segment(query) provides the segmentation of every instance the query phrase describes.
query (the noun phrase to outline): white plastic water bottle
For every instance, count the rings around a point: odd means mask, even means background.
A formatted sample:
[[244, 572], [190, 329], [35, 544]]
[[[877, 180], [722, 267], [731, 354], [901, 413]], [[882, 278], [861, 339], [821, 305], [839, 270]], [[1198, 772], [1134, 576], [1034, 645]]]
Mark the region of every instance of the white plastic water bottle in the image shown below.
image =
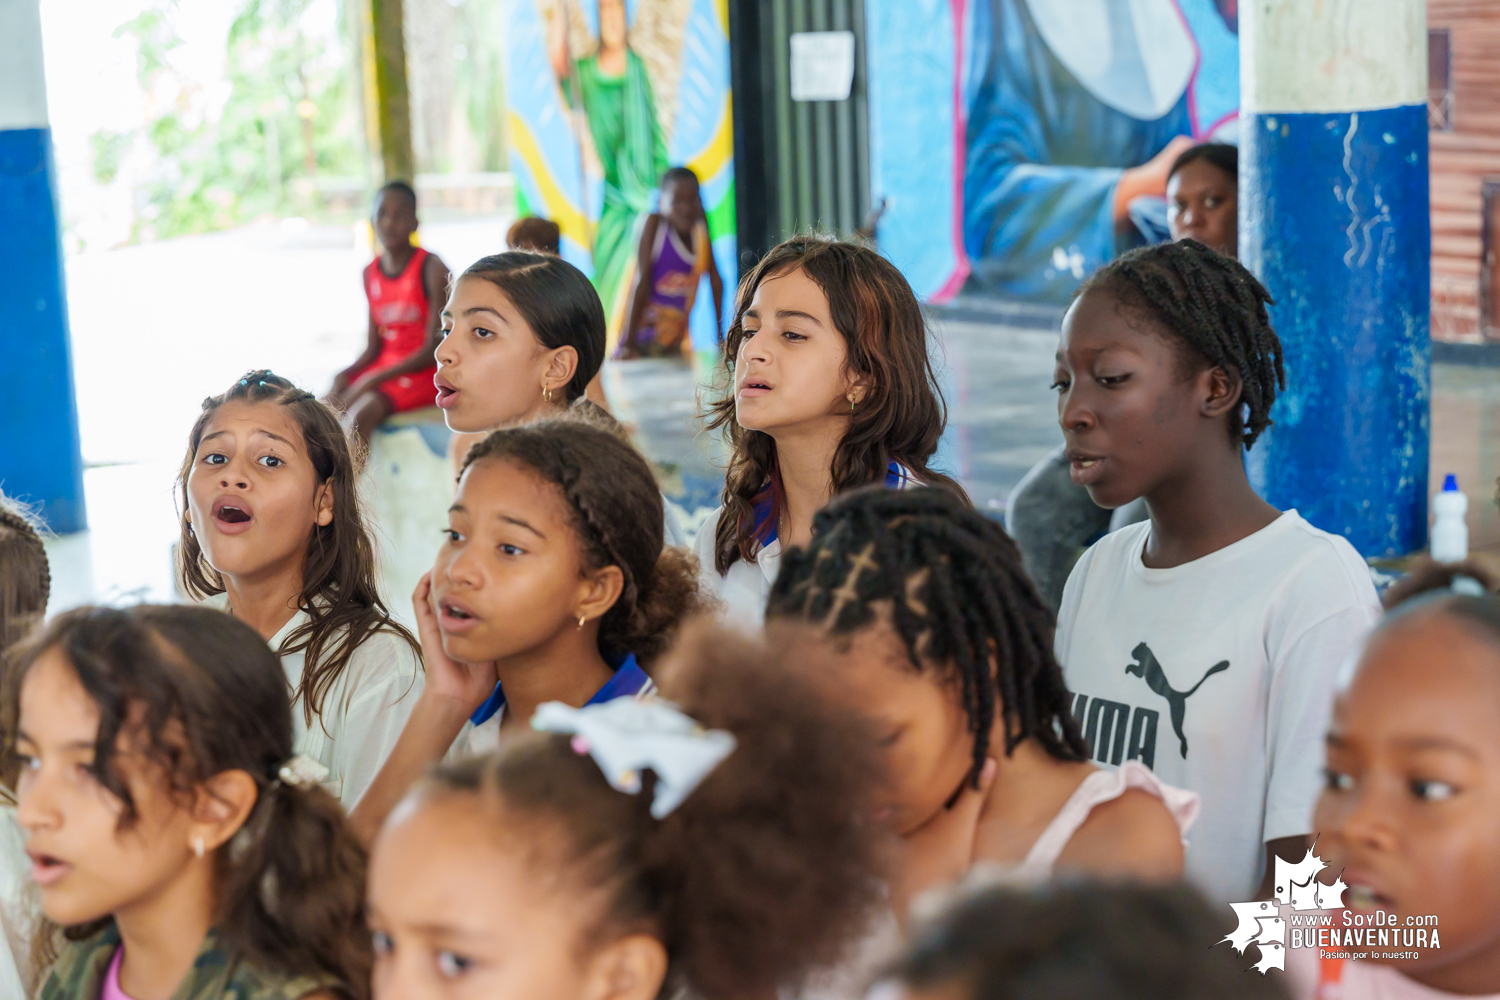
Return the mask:
[[1468, 504], [1467, 495], [1459, 491], [1455, 474], [1448, 474], [1445, 478], [1442, 490], [1435, 495], [1432, 501], [1434, 519], [1430, 539], [1430, 554], [1435, 561], [1441, 563], [1456, 563], [1465, 560], [1468, 554], [1468, 533], [1465, 520]]

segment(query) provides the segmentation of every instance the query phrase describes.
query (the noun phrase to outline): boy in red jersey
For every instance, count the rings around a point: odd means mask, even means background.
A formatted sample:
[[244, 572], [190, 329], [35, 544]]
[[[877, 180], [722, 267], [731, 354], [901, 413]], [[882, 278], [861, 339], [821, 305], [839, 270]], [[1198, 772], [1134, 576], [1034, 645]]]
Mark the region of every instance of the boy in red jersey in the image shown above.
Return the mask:
[[449, 270], [437, 256], [410, 243], [418, 224], [415, 191], [403, 181], [389, 182], [376, 195], [372, 223], [383, 252], [365, 268], [363, 278], [370, 309], [368, 345], [358, 359], [336, 377], [327, 401], [345, 412], [363, 444], [374, 430], [389, 415], [434, 405], [435, 349], [442, 336], [441, 305], [446, 299]]

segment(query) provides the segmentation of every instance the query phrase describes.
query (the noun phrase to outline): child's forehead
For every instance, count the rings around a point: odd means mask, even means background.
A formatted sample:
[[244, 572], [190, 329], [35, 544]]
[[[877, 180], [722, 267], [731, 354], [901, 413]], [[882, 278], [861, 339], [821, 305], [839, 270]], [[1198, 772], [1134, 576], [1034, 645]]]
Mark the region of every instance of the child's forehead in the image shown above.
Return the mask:
[[1432, 734], [1487, 744], [1494, 742], [1493, 733], [1500, 728], [1500, 643], [1487, 640], [1450, 615], [1425, 610], [1391, 624], [1371, 639], [1343, 700], [1340, 714], [1346, 724], [1363, 724], [1380, 733], [1417, 733], [1430, 730]]
[[305, 450], [305, 440], [300, 426], [288, 407], [274, 401], [232, 400], [221, 405], [212, 412], [204, 426], [200, 443], [227, 437], [244, 438], [259, 436], [278, 441], [298, 450]]

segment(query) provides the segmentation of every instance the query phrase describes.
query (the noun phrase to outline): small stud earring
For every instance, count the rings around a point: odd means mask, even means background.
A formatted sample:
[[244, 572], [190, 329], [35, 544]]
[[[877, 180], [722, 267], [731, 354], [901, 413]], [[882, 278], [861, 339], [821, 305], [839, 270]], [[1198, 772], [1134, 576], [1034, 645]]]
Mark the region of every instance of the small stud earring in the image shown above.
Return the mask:
[[205, 845], [202, 836], [198, 836], [193, 839], [192, 846], [193, 852], [196, 858], [200, 858], [204, 857], [205, 851]]

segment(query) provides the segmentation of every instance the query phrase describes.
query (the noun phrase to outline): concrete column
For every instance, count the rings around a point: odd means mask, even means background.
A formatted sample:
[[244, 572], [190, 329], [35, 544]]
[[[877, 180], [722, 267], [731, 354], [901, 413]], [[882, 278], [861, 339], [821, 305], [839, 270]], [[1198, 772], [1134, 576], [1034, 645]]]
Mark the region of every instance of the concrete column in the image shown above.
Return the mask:
[[78, 422], [73, 382], [55, 170], [47, 109], [38, 0], [0, 0], [0, 247], [0, 396], [0, 489], [8, 495], [36, 505], [51, 528], [60, 534], [86, 528]]
[[1241, 83], [1240, 256], [1276, 298], [1271, 317], [1286, 349], [1289, 388], [1273, 410], [1275, 425], [1247, 456], [1252, 482], [1267, 500], [1279, 507], [1296, 508], [1315, 525], [1346, 536], [1365, 556], [1405, 554], [1425, 546], [1429, 454], [1430, 264], [1425, 0], [1252, 0], [1240, 4]]
[[368, 146], [382, 169], [381, 183], [397, 180], [415, 184], [415, 165], [411, 134], [410, 111], [403, 28], [404, 20], [402, 0], [359, 0], [365, 117]]

